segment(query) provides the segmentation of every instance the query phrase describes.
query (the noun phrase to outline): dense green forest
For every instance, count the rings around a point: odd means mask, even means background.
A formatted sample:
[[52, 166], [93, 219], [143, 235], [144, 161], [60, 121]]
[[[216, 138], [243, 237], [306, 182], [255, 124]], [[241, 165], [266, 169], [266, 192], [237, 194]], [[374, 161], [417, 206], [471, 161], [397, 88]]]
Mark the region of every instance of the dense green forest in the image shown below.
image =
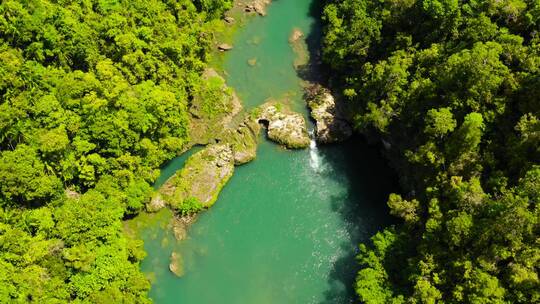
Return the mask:
[[540, 2], [536, 0], [465, 1], [457, 0], [328, 0], [324, 9], [323, 59], [332, 71], [331, 83], [355, 110], [355, 127], [371, 139], [383, 142], [390, 160], [400, 175], [403, 195], [392, 194], [387, 202], [392, 214], [401, 218], [404, 223], [374, 235], [371, 243], [361, 245], [358, 260], [362, 267], [357, 277], [356, 290], [363, 303], [540, 303], [540, 297], [540, 85]]
[[0, 303], [32, 302], [39, 303], [87, 302], [102, 303], [146, 303], [149, 283], [139, 270], [139, 263], [144, 255], [141, 241], [129, 239], [123, 234], [121, 220], [139, 212], [152, 194], [151, 184], [157, 178], [161, 164], [179, 154], [189, 141], [188, 108], [193, 96], [205, 86], [200, 77], [211, 48], [213, 28], [218, 25], [214, 20], [232, 5], [230, 0], [8, 0], [0, 3]]

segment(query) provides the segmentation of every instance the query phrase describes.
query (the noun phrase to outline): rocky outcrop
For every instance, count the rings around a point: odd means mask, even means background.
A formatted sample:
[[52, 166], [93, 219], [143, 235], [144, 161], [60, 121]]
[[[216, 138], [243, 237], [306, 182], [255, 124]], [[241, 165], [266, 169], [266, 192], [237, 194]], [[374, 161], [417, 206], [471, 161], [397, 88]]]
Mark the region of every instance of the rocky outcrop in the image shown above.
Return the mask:
[[271, 2], [271, 0], [248, 0], [244, 7], [244, 11], [249, 13], [250, 12], [255, 12], [260, 15], [262, 16], [266, 16], [266, 8]]
[[214, 144], [207, 147], [191, 156], [181, 170], [165, 183], [153, 201], [157, 199], [165, 201], [166, 204], [177, 210], [182, 210], [182, 204], [188, 199], [195, 199], [203, 207], [207, 208], [214, 204], [222, 188], [233, 174], [234, 168], [234, 157], [231, 145], [227, 144]]
[[329, 90], [319, 85], [314, 85], [306, 89], [306, 100], [309, 108], [310, 108], [312, 117], [316, 122], [316, 140], [320, 143], [331, 143], [343, 141], [349, 138], [353, 132], [352, 128], [345, 114], [346, 111], [338, 104]]
[[291, 149], [300, 149], [309, 147], [310, 143], [310, 139], [307, 130], [306, 122], [302, 115], [291, 111], [285, 108], [284, 104], [269, 102], [264, 104], [258, 109], [257, 120], [260, 123], [266, 126], [268, 134], [268, 138]]
[[260, 125], [250, 117], [247, 117], [239, 126], [237, 129], [228, 131], [224, 138], [225, 142], [231, 145], [234, 155], [235, 165], [241, 165], [249, 162], [255, 159], [256, 155], [258, 140], [258, 136], [260, 132]]

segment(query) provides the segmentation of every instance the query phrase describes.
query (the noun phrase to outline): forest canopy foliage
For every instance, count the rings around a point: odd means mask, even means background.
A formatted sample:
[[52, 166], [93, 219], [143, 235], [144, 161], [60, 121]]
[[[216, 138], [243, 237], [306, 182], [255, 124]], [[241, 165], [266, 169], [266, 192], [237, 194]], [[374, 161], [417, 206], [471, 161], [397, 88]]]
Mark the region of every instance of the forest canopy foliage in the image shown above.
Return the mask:
[[388, 203], [392, 214], [403, 219], [403, 224], [374, 235], [370, 244], [361, 244], [358, 259], [362, 267], [357, 277], [356, 290], [363, 303], [536, 303], [540, 302], [540, 104], [540, 2], [535, 0], [466, 1], [458, 0], [327, 0], [324, 10], [323, 60], [332, 71], [332, 83], [354, 109], [356, 128], [370, 138], [384, 141], [389, 158], [400, 174], [405, 195], [391, 194]]
[[139, 262], [144, 256], [141, 241], [129, 239], [123, 234], [121, 221], [124, 217], [135, 214], [144, 206], [152, 192], [151, 184], [159, 174], [159, 166], [179, 153], [189, 141], [188, 108], [195, 92], [202, 89], [201, 77], [212, 41], [212, 28], [218, 25], [214, 20], [230, 7], [231, 0], [4, 0], [0, 5], [0, 303], [30, 302], [43, 303], [83, 302], [106, 303], [148, 303], [149, 281], [139, 272]]

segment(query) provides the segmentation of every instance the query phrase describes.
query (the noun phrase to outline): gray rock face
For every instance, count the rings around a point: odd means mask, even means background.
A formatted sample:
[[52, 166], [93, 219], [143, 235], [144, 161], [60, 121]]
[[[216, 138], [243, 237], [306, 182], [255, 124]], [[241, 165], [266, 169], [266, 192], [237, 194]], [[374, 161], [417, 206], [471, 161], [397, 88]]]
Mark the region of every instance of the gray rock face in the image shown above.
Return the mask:
[[257, 121], [267, 124], [268, 138], [288, 148], [295, 149], [300, 149], [309, 147], [310, 141], [305, 119], [298, 113], [292, 112], [288, 110], [281, 109], [283, 106], [279, 104], [267, 103], [260, 107], [260, 113], [257, 117]]
[[332, 95], [329, 90], [319, 85], [315, 85], [307, 89], [308, 93], [306, 95], [308, 106], [311, 111], [311, 115], [316, 122], [316, 140], [320, 143], [331, 143], [344, 141], [350, 137], [353, 132], [352, 128], [347, 119], [343, 109], [337, 104], [335, 99]]

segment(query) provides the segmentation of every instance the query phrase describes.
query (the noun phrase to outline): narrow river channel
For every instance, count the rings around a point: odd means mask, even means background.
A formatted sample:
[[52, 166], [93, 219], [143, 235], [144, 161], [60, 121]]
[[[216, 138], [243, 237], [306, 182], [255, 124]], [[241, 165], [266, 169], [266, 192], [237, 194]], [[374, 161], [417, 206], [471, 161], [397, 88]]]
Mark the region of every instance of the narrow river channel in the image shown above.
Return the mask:
[[[151, 297], [155, 303], [221, 304], [353, 303], [352, 285], [356, 271], [354, 257], [357, 252], [357, 244], [368, 239], [373, 233], [389, 223], [385, 202], [388, 192], [395, 187], [394, 177], [376, 148], [370, 147], [360, 138], [354, 138], [344, 144], [318, 147], [313, 143], [310, 149], [299, 151], [288, 151], [261, 138], [256, 161], [236, 168], [235, 174], [221, 193], [217, 202], [211, 209], [201, 214], [195, 224], [190, 228], [188, 240], [177, 243], [165, 225], [156, 224], [141, 232], [148, 255], [141, 267], [152, 279]], [[300, 79], [293, 67], [294, 55], [287, 39], [294, 28], [299, 28], [310, 37], [318, 34], [316, 19], [310, 15], [314, 0], [276, 0], [270, 6], [266, 17], [253, 19], [235, 35], [234, 49], [226, 55], [224, 64], [228, 84], [236, 90], [248, 109], [263, 103], [268, 98], [289, 97], [294, 109], [306, 113], [301, 97]], [[169, 256], [173, 250], [182, 255], [184, 275], [179, 278], [168, 271]], [[164, 171], [170, 175], [181, 166], [185, 156], [170, 164]], [[249, 59], [256, 59], [255, 67], [247, 63]]]

